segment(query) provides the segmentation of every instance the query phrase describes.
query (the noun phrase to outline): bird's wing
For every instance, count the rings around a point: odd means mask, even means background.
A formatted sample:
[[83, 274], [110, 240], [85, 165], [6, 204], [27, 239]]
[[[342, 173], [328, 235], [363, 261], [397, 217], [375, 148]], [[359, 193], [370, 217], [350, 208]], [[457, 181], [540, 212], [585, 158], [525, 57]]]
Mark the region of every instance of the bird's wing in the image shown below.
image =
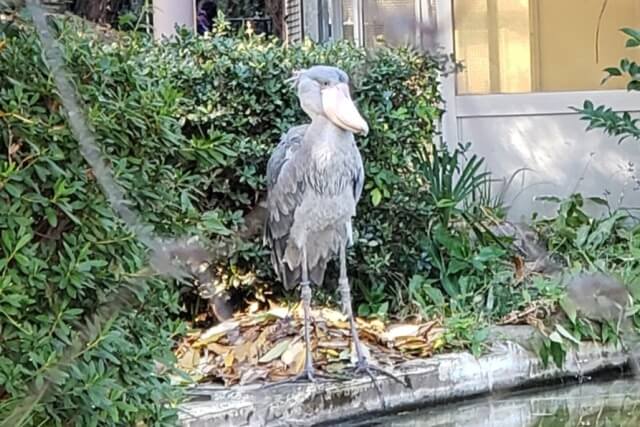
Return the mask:
[[365, 176], [364, 172], [364, 168], [361, 155], [356, 149], [357, 154], [356, 165], [357, 166], [355, 175], [353, 179], [354, 198], [356, 203], [357, 204], [361, 196], [363, 189]]
[[292, 128], [284, 135], [268, 161], [266, 174], [268, 194], [267, 201], [268, 212], [264, 232], [264, 241], [271, 249], [273, 266], [281, 281], [288, 287], [287, 273], [282, 271], [285, 266], [282, 261], [286, 247], [286, 240], [292, 225], [296, 208], [300, 205], [304, 190], [303, 165], [297, 165], [289, 161], [300, 147], [308, 125], [301, 125]]

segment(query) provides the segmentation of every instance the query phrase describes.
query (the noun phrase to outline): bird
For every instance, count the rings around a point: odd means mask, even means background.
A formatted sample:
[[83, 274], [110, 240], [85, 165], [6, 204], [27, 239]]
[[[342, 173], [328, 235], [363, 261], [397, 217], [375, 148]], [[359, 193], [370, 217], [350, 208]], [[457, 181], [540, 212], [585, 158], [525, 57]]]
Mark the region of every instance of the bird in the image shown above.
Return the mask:
[[306, 353], [303, 371], [292, 380], [304, 379], [314, 382], [319, 375], [314, 371], [309, 327], [312, 292], [311, 285], [322, 286], [328, 261], [337, 257], [339, 261], [339, 290], [343, 311], [349, 319], [352, 339], [357, 357], [355, 371], [367, 373], [375, 381], [372, 370], [394, 377], [387, 372], [370, 364], [365, 355], [357, 331], [352, 308], [346, 256], [347, 248], [353, 246], [353, 231], [352, 220], [356, 214], [356, 208], [362, 194], [365, 176], [362, 157], [353, 135], [368, 136], [369, 126], [358, 110], [350, 94], [348, 74], [335, 66], [315, 65], [296, 72], [289, 80], [296, 90], [301, 108], [312, 121], [307, 124], [294, 126], [283, 135], [268, 161], [266, 175], [267, 190], [264, 241], [270, 248], [272, 264], [278, 278], [288, 291], [300, 286], [300, 296], [304, 314], [304, 334]]
[[600, 273], [584, 273], [572, 278], [567, 285], [567, 298], [586, 318], [600, 322], [607, 322], [615, 324], [616, 331], [619, 335], [620, 342], [628, 358], [629, 365], [634, 376], [640, 376], [640, 366], [636, 354], [640, 341], [637, 333], [634, 328], [630, 313], [633, 298], [625, 286], [611, 275]]

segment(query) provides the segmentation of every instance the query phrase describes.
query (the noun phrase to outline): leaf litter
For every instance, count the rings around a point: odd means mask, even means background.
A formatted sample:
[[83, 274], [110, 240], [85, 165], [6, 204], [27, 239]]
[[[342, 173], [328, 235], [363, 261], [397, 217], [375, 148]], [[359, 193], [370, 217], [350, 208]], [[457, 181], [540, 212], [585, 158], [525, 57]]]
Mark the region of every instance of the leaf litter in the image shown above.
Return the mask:
[[[278, 381], [294, 376], [303, 370], [305, 358], [305, 348], [303, 330], [303, 313], [299, 304], [291, 309], [273, 304], [270, 309], [236, 314], [233, 318], [206, 329], [192, 331], [180, 342], [175, 351], [179, 366], [194, 382], [208, 382], [221, 383], [227, 386], [265, 381]], [[393, 367], [411, 359], [428, 357], [444, 345], [442, 321], [436, 320], [421, 322], [416, 320], [412, 323], [385, 323], [378, 319], [368, 320], [356, 318], [358, 330], [367, 358], [379, 366]], [[314, 367], [319, 371], [331, 374], [338, 374], [353, 364], [357, 358], [351, 338], [350, 327], [347, 317], [339, 311], [327, 308], [312, 310], [310, 327]]]

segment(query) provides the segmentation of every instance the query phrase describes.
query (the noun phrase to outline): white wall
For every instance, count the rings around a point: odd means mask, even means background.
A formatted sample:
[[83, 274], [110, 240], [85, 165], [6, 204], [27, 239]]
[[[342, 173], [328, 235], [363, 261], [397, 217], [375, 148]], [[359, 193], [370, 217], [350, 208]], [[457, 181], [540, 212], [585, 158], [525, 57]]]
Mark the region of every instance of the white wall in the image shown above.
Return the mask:
[[[511, 207], [509, 214], [510, 218], [516, 220], [529, 218], [533, 211], [548, 216], [556, 211], [558, 205], [533, 200], [537, 196], [544, 195], [567, 196], [577, 191], [586, 196], [603, 196], [608, 193], [607, 198], [612, 206], [640, 207], [640, 190], [635, 177], [640, 177], [640, 171], [635, 172], [640, 165], [640, 141], [629, 140], [619, 145], [617, 139], [608, 137], [598, 130], [586, 131], [586, 122], [579, 120], [579, 114], [550, 114], [466, 115], [463, 107], [457, 122], [459, 140], [472, 142], [472, 151], [484, 157], [488, 168], [496, 178], [509, 178], [520, 169], [527, 168], [531, 170], [520, 173], [508, 189], [505, 200]], [[590, 210], [594, 215], [600, 210], [594, 204]], [[496, 184], [496, 191], [500, 190], [503, 184]], [[517, 112], [518, 106], [513, 104], [513, 110]]]
[[175, 34], [175, 26], [185, 26], [192, 29], [195, 29], [195, 0], [153, 0], [153, 23], [154, 37], [158, 39], [171, 36]]

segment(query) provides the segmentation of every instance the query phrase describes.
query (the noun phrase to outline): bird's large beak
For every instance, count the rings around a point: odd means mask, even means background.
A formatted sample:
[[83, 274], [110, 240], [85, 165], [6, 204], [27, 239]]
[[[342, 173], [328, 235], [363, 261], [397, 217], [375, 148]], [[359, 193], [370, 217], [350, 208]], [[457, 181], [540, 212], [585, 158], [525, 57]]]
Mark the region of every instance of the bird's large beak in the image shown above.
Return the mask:
[[358, 133], [366, 136], [369, 131], [368, 125], [357, 109], [350, 96], [348, 84], [341, 83], [340, 84], [322, 89], [322, 98], [324, 113], [335, 125], [354, 133]]

